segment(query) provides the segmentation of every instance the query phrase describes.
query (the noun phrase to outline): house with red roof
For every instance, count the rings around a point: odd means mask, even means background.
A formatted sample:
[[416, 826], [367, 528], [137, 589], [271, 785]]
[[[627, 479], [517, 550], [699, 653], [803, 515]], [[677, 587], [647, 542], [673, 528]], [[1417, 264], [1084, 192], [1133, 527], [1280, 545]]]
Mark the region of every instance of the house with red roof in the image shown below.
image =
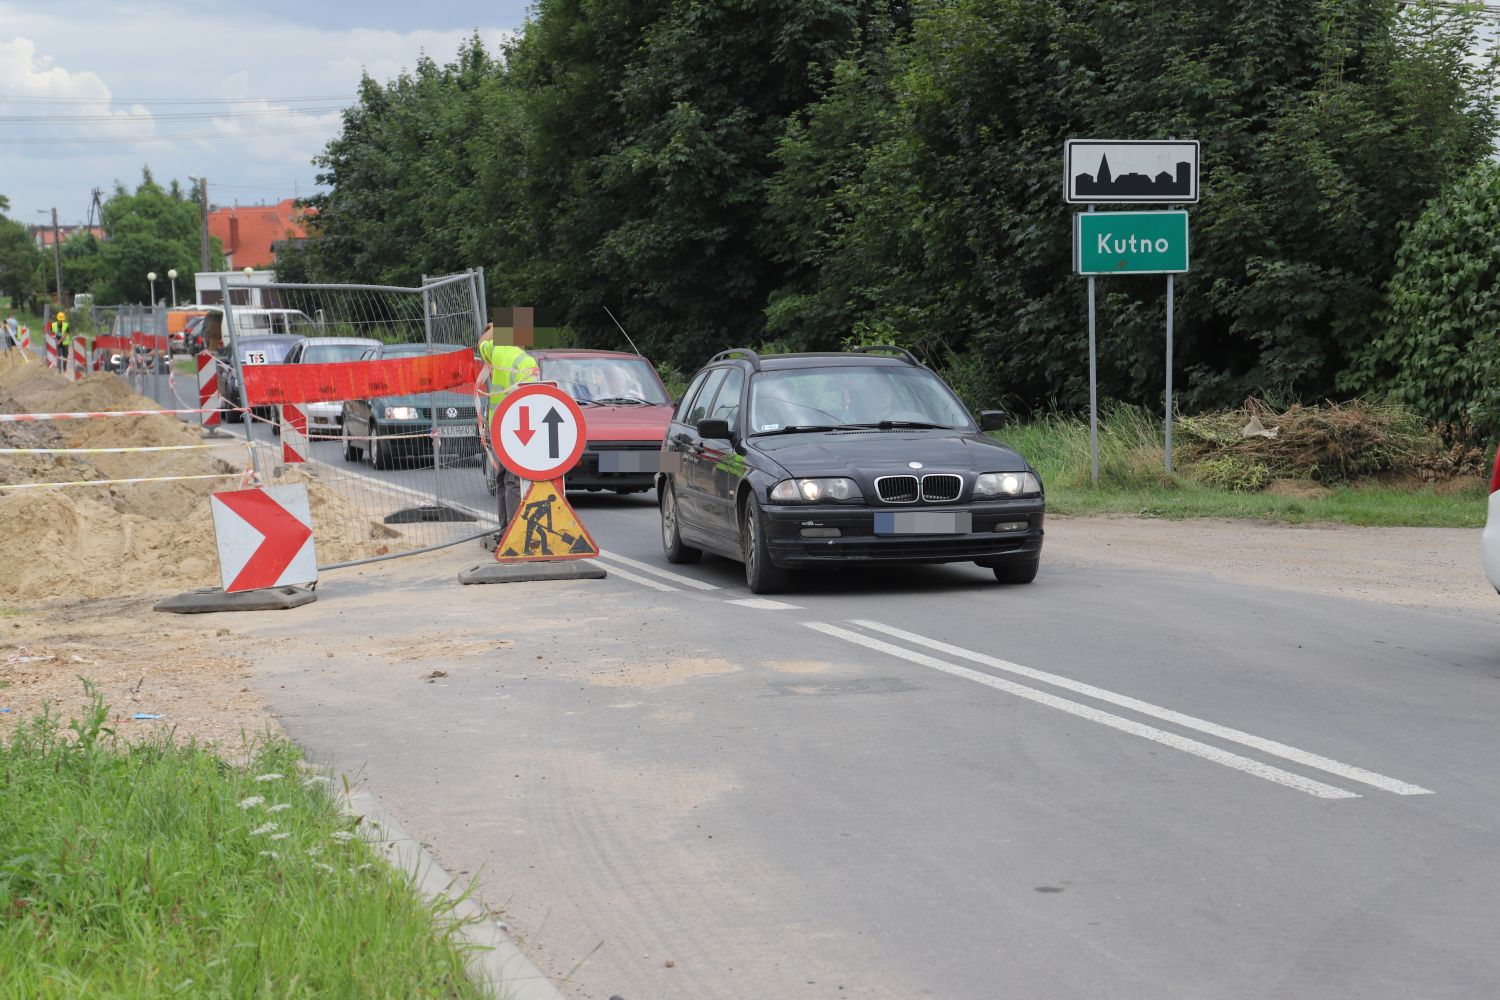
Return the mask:
[[273, 205], [236, 206], [211, 210], [208, 215], [208, 232], [220, 240], [227, 258], [229, 270], [239, 270], [245, 267], [266, 268], [274, 263], [277, 247], [287, 240], [305, 241], [307, 234], [303, 212], [290, 198]]
[[[57, 231], [57, 235], [64, 244], [75, 235], [85, 232], [91, 233], [97, 240], [102, 241], [107, 238], [104, 230], [101, 226], [60, 225]], [[38, 225], [30, 227], [33, 239], [37, 248], [43, 250], [51, 250], [55, 233], [51, 226]]]

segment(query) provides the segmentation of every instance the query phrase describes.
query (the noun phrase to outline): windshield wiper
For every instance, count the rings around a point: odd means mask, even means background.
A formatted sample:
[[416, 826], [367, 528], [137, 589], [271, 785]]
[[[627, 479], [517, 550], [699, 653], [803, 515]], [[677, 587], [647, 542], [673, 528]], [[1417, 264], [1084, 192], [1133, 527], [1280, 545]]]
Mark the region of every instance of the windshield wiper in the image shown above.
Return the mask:
[[878, 422], [868, 423], [852, 423], [844, 425], [845, 427], [858, 428], [893, 429], [897, 428], [914, 429], [940, 429], [953, 430], [952, 426], [918, 421], [890, 420], [883, 420]]
[[773, 430], [759, 432], [756, 436], [806, 432], [823, 432], [839, 430], [841, 426], [829, 425], [790, 425]]
[[617, 397], [604, 397], [595, 399], [594, 402], [606, 404], [633, 403], [651, 405], [648, 401], [640, 397], [628, 396], [621, 396]]

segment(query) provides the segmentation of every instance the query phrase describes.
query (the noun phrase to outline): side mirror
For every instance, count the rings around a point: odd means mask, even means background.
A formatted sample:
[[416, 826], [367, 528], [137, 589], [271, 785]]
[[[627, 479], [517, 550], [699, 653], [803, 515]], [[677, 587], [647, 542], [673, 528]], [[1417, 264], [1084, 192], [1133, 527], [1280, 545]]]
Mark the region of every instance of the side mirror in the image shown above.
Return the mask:
[[1002, 410], [987, 410], [980, 413], [980, 426], [983, 431], [997, 431], [1003, 429], [1007, 421], [1007, 413]]
[[731, 436], [729, 422], [723, 419], [705, 419], [697, 422], [696, 429], [700, 438], [712, 440], [729, 440]]

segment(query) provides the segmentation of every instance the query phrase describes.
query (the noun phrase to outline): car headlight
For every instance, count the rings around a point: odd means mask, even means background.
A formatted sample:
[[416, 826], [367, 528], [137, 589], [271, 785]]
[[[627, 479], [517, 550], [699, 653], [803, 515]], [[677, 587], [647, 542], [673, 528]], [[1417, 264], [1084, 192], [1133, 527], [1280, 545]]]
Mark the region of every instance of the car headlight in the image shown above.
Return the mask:
[[1038, 477], [1034, 473], [1008, 472], [982, 474], [976, 479], [975, 496], [1017, 496], [1041, 493], [1042, 487]]
[[415, 407], [405, 406], [389, 406], [384, 408], [383, 415], [386, 419], [397, 420], [414, 420], [418, 419], [418, 412]]
[[861, 500], [862, 496], [857, 485], [852, 479], [840, 477], [836, 478], [819, 478], [784, 480], [776, 485], [771, 492], [771, 499], [782, 502], [817, 502], [825, 500], [841, 501]]

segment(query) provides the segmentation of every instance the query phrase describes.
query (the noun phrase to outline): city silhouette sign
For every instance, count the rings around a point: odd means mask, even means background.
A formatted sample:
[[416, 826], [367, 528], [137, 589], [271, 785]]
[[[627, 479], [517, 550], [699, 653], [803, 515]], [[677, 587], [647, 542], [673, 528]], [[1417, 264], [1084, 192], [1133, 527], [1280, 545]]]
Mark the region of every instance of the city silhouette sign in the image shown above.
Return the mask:
[[1121, 140], [1066, 140], [1064, 153], [1065, 201], [1069, 203], [1098, 204], [1160, 203], [1190, 204], [1199, 201], [1199, 144], [1197, 140], [1147, 141]]

